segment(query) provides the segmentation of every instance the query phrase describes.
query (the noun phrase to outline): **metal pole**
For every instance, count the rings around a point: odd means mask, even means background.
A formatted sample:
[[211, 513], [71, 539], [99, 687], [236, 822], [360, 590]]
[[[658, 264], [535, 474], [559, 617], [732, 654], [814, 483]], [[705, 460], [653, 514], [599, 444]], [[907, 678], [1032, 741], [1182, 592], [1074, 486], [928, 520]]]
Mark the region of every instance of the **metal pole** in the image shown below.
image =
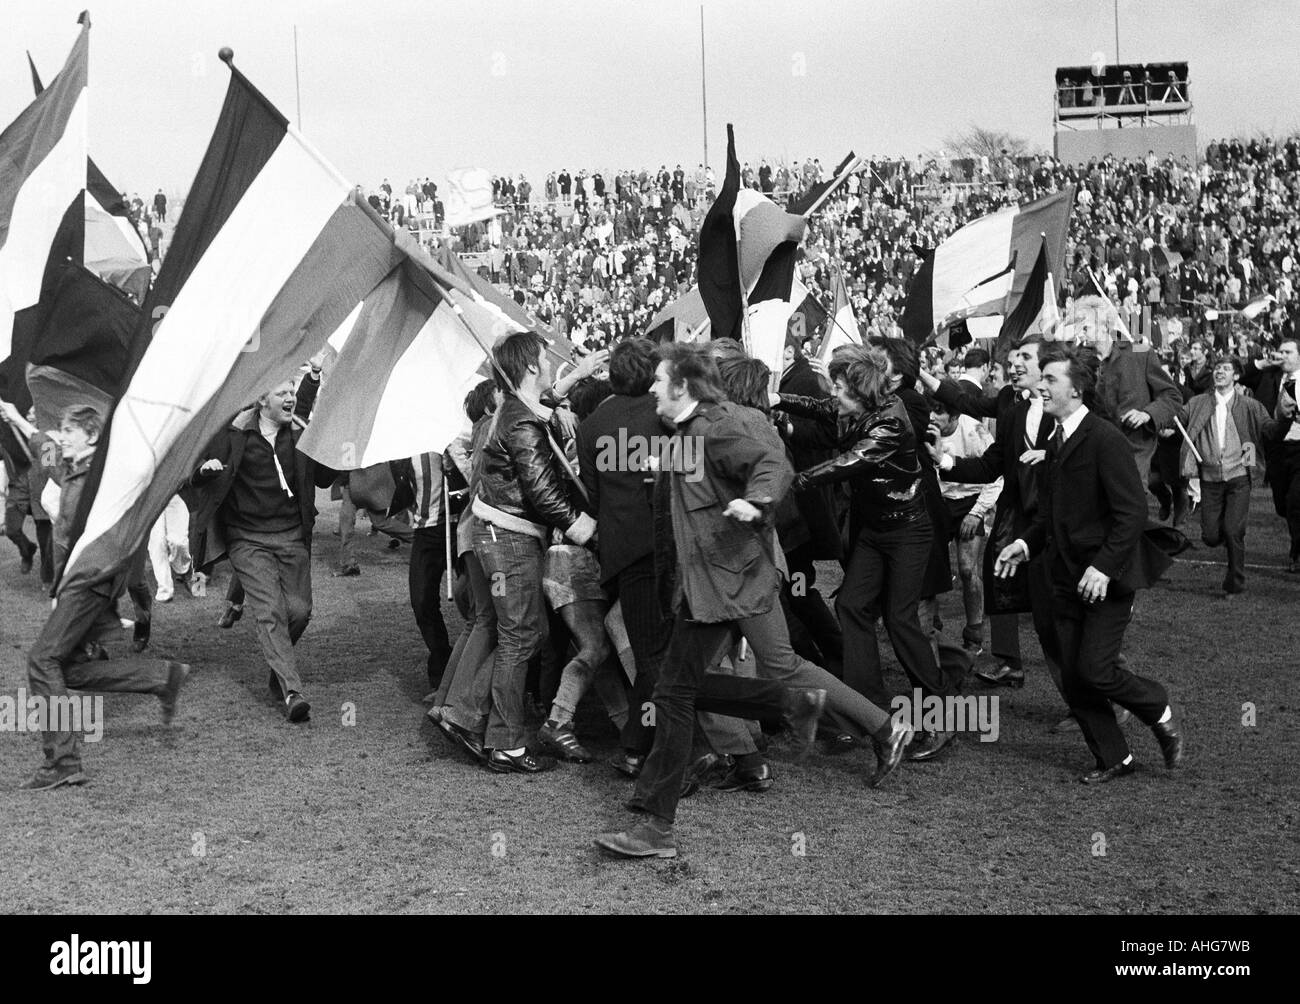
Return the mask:
[[704, 7], [701, 3], [700, 11], [701, 61], [701, 70], [702, 74], [701, 83], [703, 118], [704, 166], [709, 167], [708, 148], [707, 103], [704, 22]]
[[1115, 45], [1115, 63], [1117, 66], [1120, 62], [1119, 30], [1118, 9], [1118, 0], [1114, 0]]
[[297, 114], [297, 127], [301, 132], [301, 94], [299, 72], [299, 56], [297, 27], [295, 23], [293, 31], [294, 39], [295, 75], [296, 100]]

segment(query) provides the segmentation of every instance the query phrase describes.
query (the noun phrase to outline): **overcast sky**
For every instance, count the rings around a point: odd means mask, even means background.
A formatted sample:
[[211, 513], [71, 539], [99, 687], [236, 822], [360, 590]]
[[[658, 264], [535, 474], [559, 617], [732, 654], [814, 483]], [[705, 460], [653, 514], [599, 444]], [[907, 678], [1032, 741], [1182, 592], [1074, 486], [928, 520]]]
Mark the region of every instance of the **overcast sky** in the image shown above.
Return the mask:
[[[467, 165], [527, 174], [537, 182], [551, 169], [650, 167], [703, 160], [699, 3], [694, 0], [375, 0], [220, 0], [216, 2], [106, 0], [91, 9], [91, 151], [110, 179], [128, 191], [186, 191], [211, 133], [229, 77], [215, 52], [229, 44], [242, 71], [295, 121], [294, 34], [298, 28], [302, 131], [344, 175], [371, 188]], [[1050, 151], [1053, 68], [1115, 57], [1114, 0], [705, 0], [709, 160], [722, 164], [726, 121], [735, 123], [740, 160], [814, 157], [833, 164], [846, 152], [910, 155], [943, 147], [944, 138], [972, 123], [1013, 132]], [[1202, 146], [1219, 134], [1296, 130], [1300, 7], [1294, 0], [1119, 0], [1120, 58], [1128, 62], [1188, 60]], [[9, 123], [31, 96], [25, 53], [29, 48], [46, 80], [56, 74], [76, 34], [75, 14], [90, 0], [2, 0], [4, 27], [0, 44], [0, 122]]]

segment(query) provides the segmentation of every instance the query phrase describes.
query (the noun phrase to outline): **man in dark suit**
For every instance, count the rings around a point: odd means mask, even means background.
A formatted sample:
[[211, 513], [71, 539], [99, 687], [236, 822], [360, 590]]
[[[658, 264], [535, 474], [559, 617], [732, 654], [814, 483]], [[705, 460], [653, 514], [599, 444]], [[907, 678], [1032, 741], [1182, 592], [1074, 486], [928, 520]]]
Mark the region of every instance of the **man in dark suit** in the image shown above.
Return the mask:
[[1290, 538], [1288, 573], [1300, 573], [1300, 412], [1296, 409], [1300, 397], [1300, 347], [1294, 337], [1284, 338], [1278, 347], [1282, 374], [1275, 411], [1279, 426], [1276, 436], [1277, 443], [1273, 452], [1273, 466], [1270, 480], [1277, 514], [1287, 521]]
[[1103, 361], [1097, 383], [1097, 400], [1103, 412], [1111, 415], [1120, 423], [1138, 466], [1144, 486], [1149, 480], [1151, 464], [1158, 441], [1158, 430], [1169, 422], [1184, 402], [1176, 384], [1162, 368], [1159, 357], [1149, 344], [1137, 345], [1121, 337], [1108, 348], [1101, 342], [1096, 347]]
[[1053, 349], [1043, 354], [1040, 388], [1045, 413], [1056, 420], [1039, 485], [1041, 494], [1039, 512], [1026, 534], [1003, 548], [995, 564], [996, 575], [1006, 577], [1032, 556], [1043, 553], [1050, 584], [1053, 615], [1060, 644], [1065, 695], [1097, 765], [1079, 779], [1088, 784], [1103, 783], [1135, 771], [1135, 764], [1110, 702], [1125, 707], [1154, 731], [1168, 768], [1175, 768], [1183, 757], [1183, 739], [1174, 724], [1167, 691], [1159, 683], [1122, 670], [1118, 663], [1124, 632], [1130, 620], [1135, 589], [1151, 586], [1168, 562], [1142, 562], [1146, 503], [1143, 485], [1122, 432], [1091, 412], [1085, 403], [1095, 388], [1091, 368], [1070, 350]]

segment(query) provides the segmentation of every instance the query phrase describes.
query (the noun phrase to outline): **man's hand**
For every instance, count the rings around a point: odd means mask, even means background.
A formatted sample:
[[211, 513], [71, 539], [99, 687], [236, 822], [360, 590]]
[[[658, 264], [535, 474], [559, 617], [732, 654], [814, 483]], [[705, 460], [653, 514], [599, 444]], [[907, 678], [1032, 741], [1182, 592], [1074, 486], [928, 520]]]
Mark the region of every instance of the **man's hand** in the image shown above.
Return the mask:
[[1145, 411], [1138, 409], [1133, 409], [1122, 415], [1122, 422], [1130, 428], [1139, 428], [1151, 421], [1151, 416]]
[[983, 521], [982, 517], [977, 516], [972, 513], [968, 513], [963, 519], [960, 527], [959, 536], [961, 541], [969, 541], [975, 538], [978, 534], [983, 525]]
[[811, 369], [817, 374], [819, 378], [829, 384], [830, 380], [827, 361], [811, 355], [807, 360]]
[[1090, 565], [1086, 570], [1079, 583], [1076, 591], [1085, 602], [1092, 603], [1106, 598], [1110, 577]]
[[225, 467], [220, 460], [214, 459], [210, 459], [202, 464], [198, 471], [202, 474], [212, 474], [221, 472]]
[[1010, 578], [1020, 565], [1028, 560], [1028, 554], [1027, 547], [1023, 541], [1017, 540], [1003, 548], [996, 560], [994, 570], [996, 578]]
[[572, 410], [566, 407], [558, 407], [553, 411], [565, 439], [573, 439], [576, 435], [577, 420]]
[[1164, 428], [1158, 432], [1158, 437], [1162, 439], [1168, 438], [1176, 434], [1176, 430], [1173, 428]]
[[575, 367], [572, 373], [579, 379], [590, 376], [607, 363], [610, 355], [610, 349], [600, 349], [585, 356]]
[[582, 513], [566, 532], [566, 536], [575, 543], [579, 545], [584, 545], [590, 541], [596, 532], [596, 522], [589, 514]]
[[1019, 458], [1019, 462], [1025, 466], [1031, 467], [1036, 465], [1044, 460], [1046, 455], [1046, 450], [1030, 449], [1022, 453]]
[[735, 499], [730, 502], [724, 510], [723, 515], [744, 523], [751, 523], [761, 518], [762, 511], [752, 504], [742, 499]]
[[924, 442], [925, 447], [937, 469], [942, 469], [941, 465], [944, 452], [940, 430], [933, 423], [928, 426]]

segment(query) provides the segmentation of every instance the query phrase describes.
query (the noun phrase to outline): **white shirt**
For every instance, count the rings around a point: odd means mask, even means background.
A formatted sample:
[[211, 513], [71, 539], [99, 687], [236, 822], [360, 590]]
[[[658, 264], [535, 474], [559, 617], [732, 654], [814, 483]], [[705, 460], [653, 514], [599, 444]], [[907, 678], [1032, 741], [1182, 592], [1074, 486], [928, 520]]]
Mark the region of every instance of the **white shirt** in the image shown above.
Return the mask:
[[1037, 442], [1043, 416], [1043, 404], [1041, 396], [1031, 393], [1029, 410], [1026, 415], [1025, 436], [1029, 448], [1033, 449]]
[[1062, 420], [1057, 420], [1062, 430], [1063, 442], [1067, 441], [1076, 430], [1089, 412], [1089, 410], [1086, 405], [1081, 405], [1075, 412], [1068, 417]]
[[1226, 424], [1228, 420], [1230, 406], [1235, 396], [1235, 389], [1229, 389], [1226, 395], [1216, 389], [1214, 393], [1215, 399], [1215, 409], [1214, 420], [1217, 444], [1221, 455], [1225, 447], [1226, 437]]

